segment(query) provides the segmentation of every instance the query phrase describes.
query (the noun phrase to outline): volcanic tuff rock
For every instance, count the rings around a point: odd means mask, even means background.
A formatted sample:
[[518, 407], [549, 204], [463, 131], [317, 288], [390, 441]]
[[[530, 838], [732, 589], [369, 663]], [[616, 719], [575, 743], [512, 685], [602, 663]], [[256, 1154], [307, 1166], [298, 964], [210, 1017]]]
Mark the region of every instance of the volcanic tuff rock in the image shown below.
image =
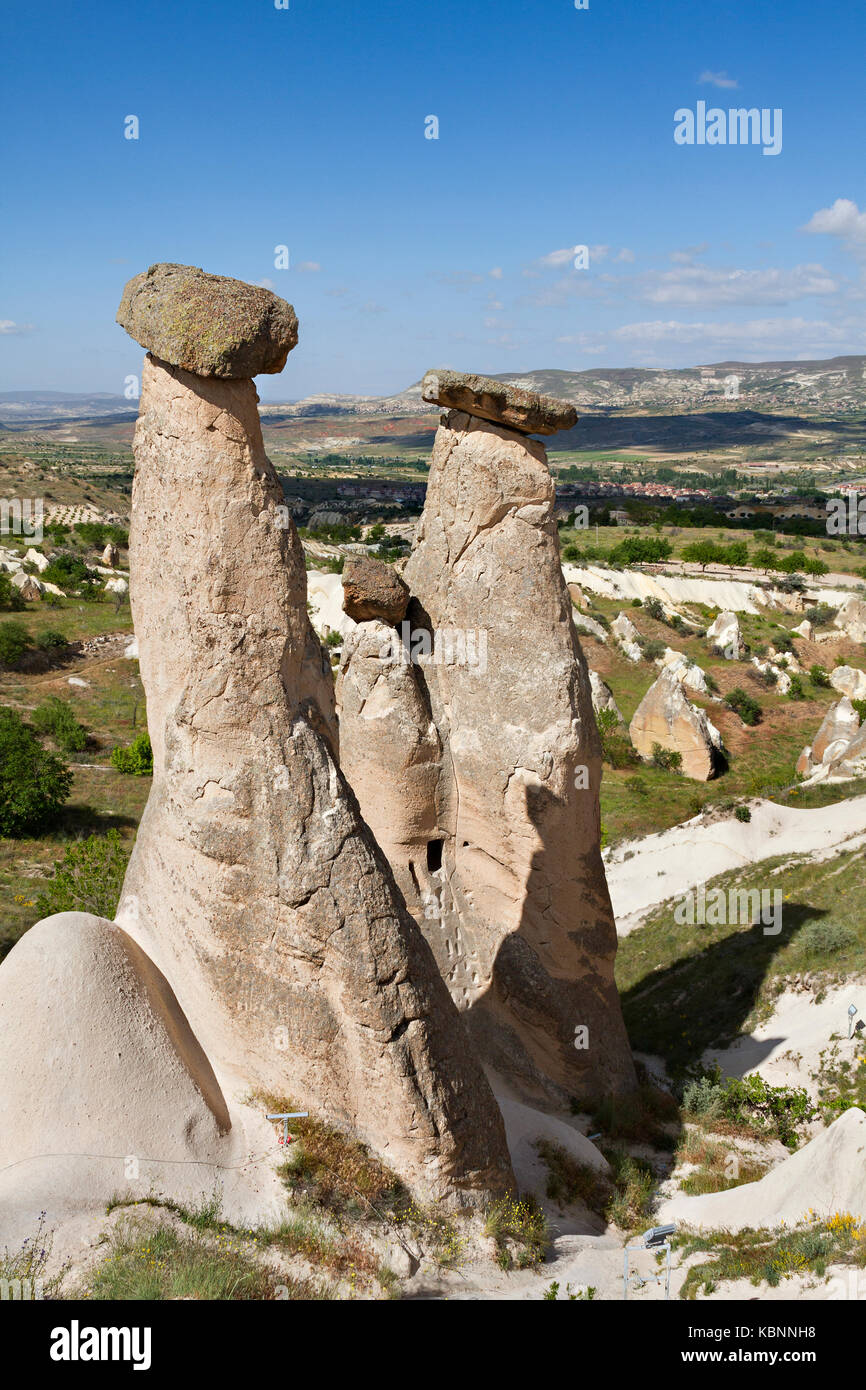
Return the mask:
[[853, 668], [847, 665], [843, 665], [835, 668], [830, 674], [830, 682], [833, 688], [841, 694], [847, 695], [851, 699], [859, 699], [866, 698], [866, 673], [857, 668]]
[[849, 596], [839, 609], [833, 620], [835, 626], [841, 629], [853, 640], [859, 642], [866, 642], [866, 602], [853, 596]]
[[590, 683], [591, 695], [594, 712], [597, 716], [602, 710], [609, 710], [614, 713], [618, 723], [625, 726], [624, 718], [609, 687], [594, 670], [588, 669]]
[[629, 727], [631, 739], [639, 754], [646, 760], [651, 760], [654, 744], [682, 755], [682, 773], [697, 780], [707, 780], [713, 775], [716, 765], [715, 750], [719, 748], [720, 739], [704, 712], [693, 705], [687, 698], [675, 672], [665, 666], [639, 705]]
[[634, 625], [625, 613], [620, 612], [617, 617], [611, 624], [611, 630], [619, 643], [624, 654], [630, 661], [636, 663], [642, 660], [642, 653], [638, 641], [640, 635]]
[[[409, 653], [403, 643], [381, 657], [383, 628], [364, 623], [344, 650], [338, 689], [342, 765], [377, 836], [388, 849], [398, 883], [428, 939], [482, 1058], [528, 1096], [555, 1099], [629, 1091], [636, 1082], [613, 977], [616, 934], [599, 847], [600, 745], [593, 715], [589, 676], [571, 618], [571, 604], [562, 574], [554, 514], [554, 489], [542, 444], [480, 418], [452, 410], [437, 432], [424, 511], [404, 577], [413, 596], [408, 611]], [[388, 787], [398, 775], [412, 792], [403, 801]]]
[[116, 319], [136, 341], [164, 362], [202, 376], [241, 379], [281, 371], [298, 339], [298, 322], [292, 306], [266, 289], [226, 277], [209, 274], [196, 267], [161, 262], [129, 280], [124, 290]]
[[556, 398], [525, 390], [488, 377], [435, 368], [424, 375], [421, 388], [422, 399], [428, 402], [463, 411], [474, 417], [485, 419], [523, 433], [548, 435], [573, 426], [577, 420], [576, 408]]
[[707, 630], [706, 637], [712, 649], [718, 650], [729, 660], [738, 660], [743, 649], [738, 618], [734, 612], [724, 611], [719, 613], [715, 620]]
[[163, 970], [229, 1094], [258, 1087], [291, 1097], [362, 1138], [414, 1191], [453, 1203], [480, 1202], [513, 1184], [501, 1116], [426, 942], [408, 913], [385, 861], [336, 762], [333, 691], [325, 657], [307, 619], [305, 563], [297, 534], [282, 505], [283, 493], [264, 451], [253, 382], [205, 379], [148, 357], [143, 372], [130, 536], [133, 611], [154, 756], [154, 780], [125, 881], [117, 919]]
[[342, 579], [344, 611], [357, 622], [373, 619], [379, 619], [391, 625], [401, 621], [405, 615], [409, 599], [408, 588], [392, 566], [369, 556], [349, 556], [345, 561]]
[[820, 726], [812, 745], [803, 750], [796, 765], [796, 771], [812, 781], [833, 780], [861, 774], [863, 761], [866, 756], [866, 732], [860, 728], [860, 719], [849, 698], [845, 696], [828, 710]]

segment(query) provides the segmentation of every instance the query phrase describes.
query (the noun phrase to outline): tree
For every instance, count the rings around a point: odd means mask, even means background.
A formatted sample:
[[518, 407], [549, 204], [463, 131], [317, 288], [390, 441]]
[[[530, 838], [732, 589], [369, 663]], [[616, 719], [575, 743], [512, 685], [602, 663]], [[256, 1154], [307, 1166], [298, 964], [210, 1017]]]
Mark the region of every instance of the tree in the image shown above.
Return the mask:
[[37, 833], [54, 819], [69, 795], [73, 779], [71, 771], [59, 757], [45, 750], [34, 733], [14, 710], [3, 708], [0, 712], [0, 835], [14, 837]]
[[77, 720], [70, 704], [55, 696], [51, 696], [34, 711], [31, 721], [36, 732], [41, 735], [50, 734], [63, 751], [68, 753], [80, 751], [85, 748], [87, 739], [86, 730]]
[[21, 623], [14, 621], [9, 621], [0, 625], [0, 664], [8, 668], [14, 669], [20, 662], [30, 643], [30, 637], [28, 631]]
[[37, 907], [41, 917], [69, 911], [87, 912], [112, 920], [117, 908], [129, 855], [117, 830], [111, 830], [104, 836], [94, 835], [68, 845], [61, 860], [54, 864], [54, 874], [45, 892], [37, 899]]
[[147, 732], [141, 732], [128, 747], [115, 747], [111, 754], [111, 763], [118, 771], [128, 774], [138, 776], [152, 775], [153, 769], [153, 757], [150, 739]]

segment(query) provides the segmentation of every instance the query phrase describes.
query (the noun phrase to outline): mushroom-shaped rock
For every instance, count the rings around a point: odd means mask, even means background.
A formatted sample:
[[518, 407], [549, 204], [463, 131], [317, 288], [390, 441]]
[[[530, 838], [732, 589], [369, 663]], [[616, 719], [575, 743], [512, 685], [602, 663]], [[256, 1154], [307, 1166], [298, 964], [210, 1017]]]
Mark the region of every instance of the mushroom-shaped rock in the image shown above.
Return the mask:
[[231, 278], [207, 273], [196, 267], [160, 262], [130, 280], [125, 287], [116, 320], [140, 344], [165, 363], [205, 377], [252, 378], [259, 373], [280, 373], [298, 339], [298, 323], [293, 306], [266, 289]]
[[498, 424], [522, 433], [547, 435], [573, 427], [577, 420], [576, 407], [556, 398], [520, 388], [494, 378], [444, 369], [433, 369], [424, 375], [421, 390], [422, 398], [429, 403], [439, 404]]
[[392, 625], [399, 623], [405, 616], [409, 600], [409, 589], [391, 565], [369, 556], [351, 556], [346, 559], [342, 577], [344, 611], [355, 621], [379, 620]]
[[262, 439], [254, 383], [202, 377], [149, 357], [144, 363], [130, 529], [131, 600], [154, 755], [154, 778], [118, 905], [117, 920], [164, 971], [212, 1063], [244, 1093], [254, 1088], [292, 1097], [369, 1145], [415, 1193], [454, 1204], [477, 1205], [513, 1183], [500, 1114], [427, 943], [412, 917], [337, 761], [333, 682], [308, 616], [304, 554]]
[[681, 754], [683, 774], [696, 780], [707, 781], [716, 771], [716, 752], [720, 741], [716, 730], [712, 728], [704, 712], [691, 704], [675, 674], [665, 667], [658, 678], [649, 689], [637, 709], [629, 727], [631, 739], [640, 756], [648, 761], [652, 758], [654, 745]]

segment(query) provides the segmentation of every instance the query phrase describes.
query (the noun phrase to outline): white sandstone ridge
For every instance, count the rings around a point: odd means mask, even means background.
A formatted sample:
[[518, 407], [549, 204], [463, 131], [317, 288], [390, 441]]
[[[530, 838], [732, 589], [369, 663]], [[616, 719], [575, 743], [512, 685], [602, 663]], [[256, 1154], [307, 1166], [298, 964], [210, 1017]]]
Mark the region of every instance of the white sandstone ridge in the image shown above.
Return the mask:
[[860, 1221], [866, 1221], [866, 1114], [856, 1107], [845, 1111], [833, 1124], [759, 1180], [723, 1192], [692, 1196], [680, 1193], [663, 1203], [658, 1213], [659, 1222], [676, 1222], [691, 1227], [739, 1231], [748, 1226], [754, 1229], [791, 1226], [817, 1219], [825, 1220], [838, 1213], [849, 1213]]
[[803, 749], [795, 769], [809, 784], [821, 781], [836, 782], [866, 775], [866, 727], [862, 728], [860, 718], [848, 697], [845, 696], [828, 710], [812, 744]]
[[704, 711], [691, 703], [686, 696], [676, 668], [666, 665], [641, 701], [629, 726], [629, 733], [635, 748], [645, 761], [652, 760], [655, 747], [681, 755], [683, 774], [696, 780], [707, 781], [718, 769], [723, 750], [721, 736]]
[[765, 800], [749, 801], [751, 820], [744, 824], [732, 815], [723, 819], [701, 815], [667, 830], [635, 840], [626, 841], [605, 852], [606, 872], [620, 936], [636, 928], [652, 908], [687, 893], [721, 874], [772, 857], [806, 854], [822, 858], [859, 847], [866, 838], [866, 795], [815, 809], [796, 809]]
[[565, 563], [563, 569], [567, 582], [599, 596], [628, 603], [636, 599], [656, 598], [664, 605], [668, 613], [677, 612], [683, 604], [695, 604], [736, 613], [757, 614], [772, 609], [793, 613], [820, 602], [841, 608], [855, 598], [850, 589], [811, 586], [799, 593], [788, 593], [778, 588], [738, 579], [715, 579], [694, 575], [679, 575], [657, 572], [649, 573], [636, 569], [615, 570], [604, 566]]

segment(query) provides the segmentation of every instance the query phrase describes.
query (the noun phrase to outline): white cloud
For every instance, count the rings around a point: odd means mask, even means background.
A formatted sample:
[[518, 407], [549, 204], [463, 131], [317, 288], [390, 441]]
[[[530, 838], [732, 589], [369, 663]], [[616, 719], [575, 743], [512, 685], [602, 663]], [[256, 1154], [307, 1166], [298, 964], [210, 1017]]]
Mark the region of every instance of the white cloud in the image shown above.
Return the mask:
[[34, 331], [34, 326], [30, 324], [18, 324], [11, 320], [0, 320], [0, 335], [22, 335]]
[[502, 268], [497, 266], [492, 268], [489, 273], [491, 277], [497, 280], [501, 280], [503, 276]]
[[628, 248], [621, 248], [614, 258], [615, 261], [623, 263], [634, 263], [636, 258], [634, 252]]
[[691, 264], [696, 257], [705, 253], [709, 248], [709, 243], [704, 242], [681, 248], [670, 253], [669, 259], [676, 264]]
[[806, 296], [825, 296], [839, 293], [840, 284], [818, 264], [806, 264], [787, 269], [770, 268], [758, 270], [721, 269], [685, 264], [674, 270], [646, 273], [634, 286], [636, 297], [650, 303], [687, 305], [702, 307], [730, 304], [784, 303]]
[[293, 268], [299, 272], [307, 272], [309, 273], [321, 271], [321, 266], [319, 263], [312, 261], [302, 261]]
[[831, 207], [817, 210], [801, 230], [807, 233], [837, 236], [854, 248], [866, 248], [866, 211], [861, 212], [856, 203], [849, 199], [837, 198]]
[[781, 351], [789, 359], [800, 354], [862, 345], [866, 338], [864, 327], [856, 320], [834, 323], [825, 320], [811, 321], [800, 317], [792, 318], [775, 317], [737, 322], [728, 321], [687, 323], [676, 320], [655, 320], [626, 324], [615, 330], [613, 336], [620, 342], [665, 345], [690, 345], [701, 343], [736, 348], [741, 354], [768, 348]]
[[569, 247], [551, 252], [540, 258], [538, 263], [543, 266], [550, 268], [560, 267], [570, 263], [574, 256], [574, 247]]
[[738, 87], [738, 80], [729, 77], [726, 71], [721, 71], [716, 73], [709, 70], [704, 70], [701, 74], [698, 80], [698, 84], [710, 84], [722, 89], [732, 89]]
[[276, 290], [276, 285], [274, 281], [267, 277], [264, 277], [255, 283], [260, 287], [272, 291]]

